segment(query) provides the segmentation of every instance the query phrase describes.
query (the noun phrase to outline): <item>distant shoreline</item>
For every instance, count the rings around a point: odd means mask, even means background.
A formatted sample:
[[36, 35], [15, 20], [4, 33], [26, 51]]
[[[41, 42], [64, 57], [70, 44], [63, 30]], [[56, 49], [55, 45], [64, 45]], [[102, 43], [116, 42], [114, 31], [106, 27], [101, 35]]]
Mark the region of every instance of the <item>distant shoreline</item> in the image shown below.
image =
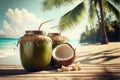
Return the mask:
[[0, 38], [1, 39], [7, 39], [14, 40], [18, 40], [20, 38]]

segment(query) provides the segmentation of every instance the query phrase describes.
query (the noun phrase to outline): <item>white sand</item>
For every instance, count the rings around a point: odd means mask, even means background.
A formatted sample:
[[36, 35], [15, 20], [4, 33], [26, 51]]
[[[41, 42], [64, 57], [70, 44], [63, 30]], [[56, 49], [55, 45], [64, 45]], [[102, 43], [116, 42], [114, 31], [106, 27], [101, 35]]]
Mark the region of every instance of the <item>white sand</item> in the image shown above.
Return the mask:
[[1, 64], [8, 65], [21, 65], [20, 57], [19, 54], [15, 54], [17, 55], [12, 55], [4, 58], [0, 58], [0, 66]]
[[113, 42], [108, 44], [102, 45], [91, 45], [81, 46], [76, 49], [76, 53], [77, 57], [76, 61], [79, 61], [84, 64], [84, 63], [97, 64], [115, 64], [119, 63], [120, 65], [120, 42]]

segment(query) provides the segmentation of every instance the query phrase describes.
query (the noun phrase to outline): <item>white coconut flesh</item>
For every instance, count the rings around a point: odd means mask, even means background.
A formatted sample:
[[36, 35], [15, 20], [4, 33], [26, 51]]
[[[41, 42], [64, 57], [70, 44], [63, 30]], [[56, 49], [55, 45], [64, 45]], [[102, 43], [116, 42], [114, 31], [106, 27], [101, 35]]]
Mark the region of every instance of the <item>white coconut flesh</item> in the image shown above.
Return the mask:
[[69, 60], [73, 58], [75, 54], [74, 55], [74, 50], [73, 49], [70, 45], [66, 44], [62, 44], [60, 45], [59, 45], [55, 48], [53, 50], [53, 54], [52, 54], [54, 59], [58, 61], [65, 61]]

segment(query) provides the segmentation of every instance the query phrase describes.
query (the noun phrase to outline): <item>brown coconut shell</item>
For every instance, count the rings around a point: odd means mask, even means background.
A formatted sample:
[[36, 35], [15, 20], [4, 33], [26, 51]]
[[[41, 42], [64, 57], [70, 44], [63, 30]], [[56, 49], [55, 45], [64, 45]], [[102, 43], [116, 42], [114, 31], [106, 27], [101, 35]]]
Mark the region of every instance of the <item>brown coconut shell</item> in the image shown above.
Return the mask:
[[[62, 44], [67, 44], [68, 45], [73, 49], [74, 53], [73, 57], [71, 59], [63, 61], [57, 60], [53, 58], [53, 61], [54, 65], [58, 66], [59, 67], [63, 66], [67, 66], [71, 64], [75, 61], [76, 57], [75, 50], [69, 43], [64, 43]], [[55, 49], [57, 47], [56, 45]], [[59, 45], [58, 44], [58, 46], [59, 46]]]
[[41, 30], [26, 30], [25, 33], [28, 34], [36, 34], [45, 35], [45, 32]]
[[53, 47], [54, 49], [57, 45], [61, 44], [66, 43], [68, 42], [68, 38], [64, 36], [59, 33], [48, 33], [48, 36], [52, 39], [53, 43]]
[[51, 42], [52, 44], [52, 42], [51, 38], [50, 38], [46, 36], [45, 37], [45, 32], [40, 30], [39, 31], [37, 30], [26, 30], [25, 32], [26, 34], [22, 37], [20, 39], [19, 43], [21, 44], [27, 41], [30, 42], [31, 41], [35, 42], [41, 40], [42, 41]]

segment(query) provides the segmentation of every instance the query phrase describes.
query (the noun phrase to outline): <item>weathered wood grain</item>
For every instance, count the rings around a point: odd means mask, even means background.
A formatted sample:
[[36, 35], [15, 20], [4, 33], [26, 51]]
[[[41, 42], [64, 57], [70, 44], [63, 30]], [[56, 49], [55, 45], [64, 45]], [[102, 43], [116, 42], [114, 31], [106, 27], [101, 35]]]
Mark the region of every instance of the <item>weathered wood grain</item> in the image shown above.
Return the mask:
[[113, 64], [99, 65], [93, 64], [95, 65], [85, 64], [80, 65], [82, 66], [82, 70], [80, 71], [72, 71], [66, 72], [68, 71], [64, 72], [56, 72], [56, 70], [55, 69], [51, 70], [46, 70], [35, 72], [29, 72], [25, 71], [21, 65], [0, 65], [0, 80], [120, 80], [120, 64]]

